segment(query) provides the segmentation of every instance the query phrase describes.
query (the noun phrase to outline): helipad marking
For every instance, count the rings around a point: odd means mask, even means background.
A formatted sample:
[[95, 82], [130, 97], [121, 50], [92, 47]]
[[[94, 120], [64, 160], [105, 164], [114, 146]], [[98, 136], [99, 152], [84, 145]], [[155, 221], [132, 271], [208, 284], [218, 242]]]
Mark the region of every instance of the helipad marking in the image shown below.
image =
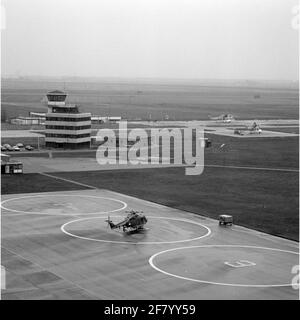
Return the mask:
[[[151, 216], [148, 218], [171, 220], [185, 222], [200, 226], [206, 229], [207, 233], [201, 236], [195, 238], [189, 239], [170, 241], [160, 241], [154, 242], [156, 241], [146, 242], [132, 242], [120, 241], [108, 240], [96, 239], [87, 237], [79, 236], [65, 230], [65, 227], [70, 224], [73, 223], [80, 221], [95, 219], [103, 219], [106, 217], [104, 217], [83, 218], [70, 221], [61, 226], [61, 231], [69, 236], [85, 240], [101, 242], [109, 243], [126, 244], [138, 245], [157, 244], [169, 244], [187, 242], [198, 240], [208, 236], [211, 234], [211, 229], [206, 226], [197, 222], [185, 219], [177, 218], [161, 217], [157, 217]], [[119, 216], [114, 216], [117, 217], [121, 217]]]
[[[12, 198], [5, 200], [1, 202], [0, 207], [8, 211], [15, 212], [23, 214], [47, 215], [60, 216], [72, 216], [89, 215], [104, 214], [111, 213], [123, 210], [127, 207], [127, 203], [121, 200], [116, 199], [112, 198], [96, 196], [77, 194], [62, 195], [60, 194], [47, 194], [43, 195], [39, 195], [25, 196]], [[37, 198], [38, 197], [77, 197], [92, 198], [96, 198], [108, 200], [120, 203], [123, 205], [122, 207], [117, 209], [106, 211], [99, 212], [83, 213], [48, 213], [24, 211], [20, 210], [12, 209], [5, 207], [3, 204], [11, 201], [23, 199]]]
[[153, 260], [158, 256], [168, 252], [187, 249], [199, 248], [222, 247], [245, 248], [250, 248], [266, 250], [282, 252], [298, 255], [300, 254], [297, 252], [279, 249], [255, 246], [230, 245], [202, 245], [200, 246], [196, 246], [182, 247], [165, 250], [157, 253], [151, 256], [148, 261], [151, 267], [157, 271], [169, 276], [184, 280], [196, 282], [209, 284], [226, 286], [243, 287], [255, 287], [259, 288], [276, 287], [286, 287], [294, 285], [292, 283], [286, 284], [273, 284], [269, 285], [253, 284], [255, 285], [247, 284], [241, 284], [225, 283], [209, 281], [190, 278], [170, 273], [159, 268], [154, 264]]
[[256, 264], [256, 263], [246, 260], [237, 260], [239, 261], [231, 262], [227, 262], [227, 261], [223, 263], [225, 264], [232, 267], [237, 268], [253, 266], [257, 265]]

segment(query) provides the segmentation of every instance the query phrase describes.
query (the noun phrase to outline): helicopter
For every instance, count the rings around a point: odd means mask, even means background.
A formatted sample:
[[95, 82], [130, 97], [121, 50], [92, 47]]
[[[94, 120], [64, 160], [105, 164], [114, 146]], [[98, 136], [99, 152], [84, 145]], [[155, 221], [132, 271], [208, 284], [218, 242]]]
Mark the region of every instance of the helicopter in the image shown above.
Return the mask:
[[245, 129], [236, 129], [234, 130], [234, 134], [244, 135], [245, 133], [248, 134], [261, 134], [262, 132], [262, 130], [260, 126], [255, 121], [252, 126], [249, 126]]
[[214, 117], [213, 117], [209, 115], [209, 119], [212, 120], [220, 120], [224, 122], [225, 123], [229, 123], [235, 120], [232, 114], [222, 114], [222, 115]]
[[144, 212], [141, 211], [131, 210], [125, 212], [128, 213], [128, 214], [124, 220], [116, 224], [115, 224], [110, 220], [109, 216], [107, 220], [105, 220], [108, 224], [108, 226], [112, 229], [120, 229], [122, 226], [123, 232], [137, 232], [145, 230], [144, 226], [147, 222], [148, 221], [144, 214], [140, 214]]
[[255, 121], [252, 126], [248, 128], [251, 134], [252, 133], [256, 133], [260, 134], [262, 133], [262, 129], [260, 128], [259, 123], [258, 125]]

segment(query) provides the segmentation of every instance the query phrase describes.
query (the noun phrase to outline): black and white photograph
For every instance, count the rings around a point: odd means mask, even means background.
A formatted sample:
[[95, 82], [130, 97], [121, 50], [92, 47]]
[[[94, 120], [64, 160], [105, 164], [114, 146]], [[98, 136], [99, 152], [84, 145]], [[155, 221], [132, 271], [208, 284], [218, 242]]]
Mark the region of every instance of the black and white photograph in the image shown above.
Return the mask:
[[150, 316], [155, 319], [200, 315], [197, 301], [219, 300], [299, 300], [300, 273], [299, 252], [299, 36], [300, 8], [298, 0], [1, 0], [1, 296], [1, 300], [99, 300], [99, 315], [138, 318]]

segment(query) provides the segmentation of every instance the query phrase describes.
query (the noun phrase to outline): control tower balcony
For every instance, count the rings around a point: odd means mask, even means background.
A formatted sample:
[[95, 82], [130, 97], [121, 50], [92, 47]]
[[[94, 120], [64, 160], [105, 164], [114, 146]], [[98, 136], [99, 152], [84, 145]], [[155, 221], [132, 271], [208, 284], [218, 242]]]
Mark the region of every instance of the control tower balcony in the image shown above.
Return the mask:
[[63, 104], [65, 105], [57, 105], [49, 107], [49, 105], [47, 106], [53, 110], [49, 110], [48, 112], [57, 113], [69, 113], [74, 114], [79, 113], [79, 107], [76, 105], [69, 105]]

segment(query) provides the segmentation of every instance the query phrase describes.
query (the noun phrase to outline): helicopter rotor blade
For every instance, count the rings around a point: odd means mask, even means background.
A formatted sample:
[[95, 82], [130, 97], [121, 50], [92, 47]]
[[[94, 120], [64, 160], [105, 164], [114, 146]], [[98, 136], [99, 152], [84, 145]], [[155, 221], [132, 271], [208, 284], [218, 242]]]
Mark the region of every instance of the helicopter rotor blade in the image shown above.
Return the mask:
[[108, 214], [108, 219], [106, 220], [107, 224], [107, 229], [109, 226], [110, 216]]

